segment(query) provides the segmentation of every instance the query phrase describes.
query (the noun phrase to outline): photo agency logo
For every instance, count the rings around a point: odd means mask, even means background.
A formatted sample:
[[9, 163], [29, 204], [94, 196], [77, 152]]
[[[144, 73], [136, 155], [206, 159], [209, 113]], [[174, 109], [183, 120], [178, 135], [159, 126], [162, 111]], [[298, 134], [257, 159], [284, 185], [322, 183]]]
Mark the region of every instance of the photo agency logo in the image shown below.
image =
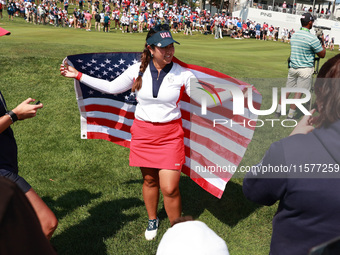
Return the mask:
[[[225, 118], [212, 118], [213, 126], [222, 125], [227, 125], [231, 127], [237, 125], [241, 125], [245, 127], [262, 127], [267, 123], [273, 127], [279, 123], [284, 127], [295, 127], [297, 124], [297, 120], [293, 119], [287, 119], [281, 120], [277, 118], [258, 118], [258, 116], [269, 116], [275, 112], [278, 105], [278, 88], [276, 87], [272, 88], [272, 93], [271, 97], [272, 103], [270, 109], [256, 109], [253, 98], [254, 92], [252, 86], [240, 86], [233, 84], [226, 84], [220, 85], [217, 92], [217, 87], [207, 82], [199, 81], [202, 87], [196, 87], [204, 92], [201, 97], [201, 115], [208, 115], [208, 108], [217, 106], [220, 104], [221, 106], [228, 102], [232, 101], [232, 110], [233, 116], [239, 115], [244, 117], [242, 122]], [[280, 88], [281, 96], [281, 112], [283, 116], [286, 114], [289, 105], [294, 105], [305, 115], [311, 115], [309, 111], [303, 105], [311, 100], [311, 94], [308, 89], [300, 88], [288, 88]], [[287, 93], [301, 93], [303, 98], [286, 98]]]

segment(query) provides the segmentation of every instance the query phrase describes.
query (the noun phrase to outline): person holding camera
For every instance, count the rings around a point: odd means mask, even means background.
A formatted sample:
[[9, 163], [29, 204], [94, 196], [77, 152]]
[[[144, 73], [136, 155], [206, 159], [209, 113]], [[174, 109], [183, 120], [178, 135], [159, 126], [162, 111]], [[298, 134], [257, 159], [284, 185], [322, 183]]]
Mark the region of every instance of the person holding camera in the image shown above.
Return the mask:
[[[314, 21], [314, 17], [309, 13], [304, 13], [300, 19], [302, 27], [296, 32], [292, 35], [290, 43], [291, 45], [291, 52], [289, 62], [289, 67], [288, 76], [286, 84], [286, 87], [292, 88], [296, 87], [303, 88], [310, 90], [312, 81], [312, 76], [314, 72], [314, 67], [315, 53], [319, 58], [324, 58], [326, 54], [326, 50], [323, 41], [323, 36], [319, 41], [318, 37], [310, 33], [310, 30], [313, 26]], [[293, 120], [296, 109], [296, 105], [290, 105], [290, 107], [287, 118]], [[276, 115], [278, 118], [281, 114], [281, 101], [276, 109]], [[298, 99], [302, 97], [302, 93], [294, 93], [294, 99]], [[286, 97], [288, 97], [290, 93], [286, 93]]]

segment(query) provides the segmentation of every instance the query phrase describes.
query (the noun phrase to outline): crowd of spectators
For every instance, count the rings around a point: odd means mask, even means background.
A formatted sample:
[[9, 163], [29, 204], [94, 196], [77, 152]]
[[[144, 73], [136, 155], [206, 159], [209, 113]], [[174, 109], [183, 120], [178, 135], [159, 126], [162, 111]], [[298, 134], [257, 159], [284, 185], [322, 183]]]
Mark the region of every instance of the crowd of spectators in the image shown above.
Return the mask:
[[331, 9], [329, 8], [323, 8], [325, 7], [319, 5], [319, 7], [314, 7], [314, 12], [312, 6], [307, 6], [303, 5], [299, 6], [298, 7], [296, 3], [294, 4], [288, 3], [284, 0], [283, 3], [274, 3], [274, 7], [272, 4], [265, 4], [252, 2], [250, 3], [250, 7], [258, 9], [268, 10], [271, 11], [287, 13], [296, 14], [300, 14], [308, 12], [313, 14], [315, 17], [319, 18], [328, 19], [332, 17]]
[[227, 16], [215, 14], [213, 23], [215, 31], [215, 39], [221, 38], [226, 35], [236, 39], [241, 39], [256, 38], [256, 40], [268, 40], [279, 41], [279, 37], [282, 42], [289, 42], [291, 37], [294, 32], [294, 29], [288, 30], [290, 29], [284, 28], [280, 29], [279, 27], [275, 27], [265, 22], [263, 24], [247, 19], [245, 22], [238, 18], [227, 17]]
[[[228, 16], [226, 13], [212, 15], [208, 10], [202, 10], [198, 7], [194, 9], [185, 5], [169, 5], [166, 1], [149, 3], [144, 0], [138, 1], [134, 4], [128, 0], [101, 0], [88, 0], [86, 4], [84, 0], [63, 0], [57, 1], [43, 0], [39, 3], [33, 0], [29, 1], [19, 0], [10, 0], [7, 4], [2, 0], [2, 6], [7, 8], [9, 19], [12, 20], [16, 17], [22, 17], [28, 22], [35, 24], [50, 24], [55, 26], [70, 27], [77, 29], [86, 29], [86, 31], [91, 31], [94, 24], [94, 31], [99, 31], [110, 32], [111, 29], [120, 30], [124, 33], [132, 33], [136, 32], [141, 33], [160, 23], [168, 23], [173, 33], [177, 33], [182, 32], [186, 35], [191, 35], [195, 32], [206, 34], [213, 34], [216, 40], [225, 36], [229, 36], [236, 39], [242, 39], [255, 38], [258, 40], [269, 40], [285, 42], [289, 42], [294, 30], [292, 29], [275, 27], [266, 23], [261, 24], [255, 21], [249, 20], [241, 20], [240, 18]], [[327, 47], [333, 50], [334, 42], [334, 38], [327, 40]]]
[[[71, 1], [67, 0], [55, 1], [44, 0], [39, 3], [34, 2], [34, 0], [29, 1], [17, 0], [9, 0], [9, 3], [2, 2], [4, 8], [7, 8], [9, 19], [12, 20], [16, 17], [22, 17], [28, 22], [36, 24], [51, 24], [58, 26], [80, 28], [84, 28], [89, 31], [91, 30], [91, 24], [95, 23], [95, 29], [101, 31], [101, 28], [107, 28], [108, 31], [113, 28], [122, 30], [122, 32], [142, 32], [159, 23], [166, 23], [171, 24], [175, 33], [186, 29], [190, 34], [194, 30], [204, 32], [210, 24], [212, 19], [208, 10], [201, 11], [198, 7], [194, 10], [184, 5], [178, 7], [175, 3], [172, 7], [165, 1], [160, 2], [155, 2], [151, 4], [146, 1], [142, 0], [134, 4], [128, 0], [118, 1], [94, 0], [96, 1], [89, 0], [86, 5], [83, 0]], [[68, 8], [72, 6], [72, 10]]]
[[[195, 9], [193, 12], [189, 6], [169, 7], [165, 0], [161, 3], [153, 3], [152, 10], [150, 4], [142, 1], [136, 6], [127, 1], [109, 3], [103, 2], [101, 11], [98, 0], [94, 3], [88, 1], [87, 11], [82, 0], [78, 1], [79, 9], [75, 7], [71, 16], [68, 11], [68, 0], [61, 3], [45, 1], [41, 3], [17, 1], [10, 0], [8, 4], [1, 2], [1, 7], [6, 5], [10, 21], [19, 16], [35, 24], [52, 24], [56, 26], [68, 26], [76, 29], [83, 28], [91, 32], [92, 17], [95, 19], [95, 29], [100, 31], [102, 26], [104, 31], [109, 33], [110, 28], [119, 29], [124, 33], [129, 32], [142, 32], [159, 23], [168, 23], [174, 33], [182, 31], [187, 35], [195, 31], [214, 34], [216, 39], [223, 38], [224, 33], [235, 39], [248, 38], [253, 37], [257, 40], [279, 40], [279, 32], [281, 32], [280, 40], [287, 43], [295, 31], [285, 28], [281, 29], [265, 23], [261, 24], [250, 20], [243, 21], [237, 17], [232, 18], [224, 14], [216, 14], [212, 16], [205, 10]], [[339, 223], [335, 213], [331, 214], [329, 208], [339, 204], [336, 196], [331, 196], [339, 186], [338, 179], [312, 179], [308, 180], [299, 178], [264, 178], [264, 183], [258, 182], [255, 172], [249, 172], [244, 180], [243, 187], [244, 194], [251, 200], [264, 205], [271, 205], [280, 200], [277, 214], [282, 218], [275, 217], [273, 223], [289, 226], [289, 228], [275, 228], [272, 241], [271, 249], [281, 251], [288, 247], [286, 254], [301, 254], [301, 250], [306, 251], [323, 241], [333, 240], [338, 234], [338, 228], [331, 228]], [[281, 140], [282, 146], [276, 148], [277, 142], [264, 157], [261, 166], [269, 162], [273, 166], [278, 165], [282, 162], [296, 162], [302, 165], [305, 161], [299, 157], [297, 161], [297, 153], [282, 153], [282, 149], [295, 152], [291, 149], [299, 143], [312, 149], [316, 144], [322, 152], [315, 162], [324, 161], [333, 165], [339, 165], [339, 159], [334, 157], [339, 146], [330, 142], [336, 140], [333, 136], [340, 133], [332, 131], [339, 131], [339, 113], [335, 110], [340, 108], [328, 106], [332, 109], [322, 110], [327, 106], [323, 99], [329, 98], [333, 93], [335, 102], [339, 102], [339, 90], [335, 79], [330, 82], [316, 81], [316, 101], [321, 115], [310, 122], [308, 117], [303, 119], [291, 135], [300, 135], [288, 140]], [[165, 234], [158, 249], [157, 254], [169, 254], [170, 249], [182, 251], [186, 248], [191, 251], [196, 247], [197, 253], [216, 248], [215, 254], [229, 254], [224, 240], [219, 237], [203, 223], [189, 221], [185, 223], [178, 223]], [[329, 60], [321, 69], [317, 79], [327, 78], [337, 78], [339, 69], [340, 61], [339, 55]], [[316, 199], [315, 206], [311, 207], [308, 203], [303, 204], [312, 189], [316, 189], [318, 194], [322, 194], [326, 191], [331, 199]], [[181, 238], [180, 234], [191, 237], [191, 241], [180, 247], [171, 245]], [[303, 224], [309, 220], [320, 223], [311, 233], [309, 224]], [[284, 187], [298, 188], [298, 192], [290, 192], [287, 196], [286, 188], [282, 189], [280, 185]], [[298, 205], [285, 210], [281, 205], [288, 202]], [[19, 118], [10, 111], [8, 121], [14, 122]], [[325, 37], [326, 43], [334, 46], [334, 38]], [[281, 240], [288, 243], [294, 241], [300, 244], [304, 241], [303, 245], [288, 245]], [[318, 130], [313, 131], [312, 124], [319, 124]], [[291, 217], [293, 208], [299, 218]], [[27, 203], [22, 195], [20, 203]], [[330, 144], [329, 149], [324, 149], [324, 144]], [[315, 142], [311, 140], [314, 136], [319, 139]], [[309, 159], [311, 155], [307, 153], [305, 158]], [[271, 185], [263, 185], [269, 180]], [[297, 249], [298, 253], [289, 253]], [[39, 226], [37, 219], [31, 215]], [[278, 156], [286, 155], [284, 159]], [[12, 116], [18, 118], [13, 121]], [[306, 191], [301, 192], [303, 186]], [[302, 142], [296, 143], [299, 138]], [[62, 3], [64, 7], [58, 7]], [[52, 249], [48, 245], [46, 249]], [[328, 90], [322, 88], [327, 86]], [[339, 252], [337, 248], [335, 255]], [[53, 254], [54, 250], [48, 253]]]

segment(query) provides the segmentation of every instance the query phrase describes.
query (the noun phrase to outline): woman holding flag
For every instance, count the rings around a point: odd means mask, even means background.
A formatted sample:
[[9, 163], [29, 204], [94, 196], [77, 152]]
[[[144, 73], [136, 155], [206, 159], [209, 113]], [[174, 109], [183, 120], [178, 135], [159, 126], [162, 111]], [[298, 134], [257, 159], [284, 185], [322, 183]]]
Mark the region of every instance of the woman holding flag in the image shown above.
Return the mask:
[[[195, 87], [200, 86], [192, 73], [178, 64], [171, 61], [174, 55], [174, 43], [180, 44], [173, 39], [168, 25], [162, 25], [153, 28], [149, 31], [141, 58], [141, 62], [133, 65], [112, 82], [96, 78], [83, 74], [67, 64], [61, 65], [60, 71], [63, 76], [77, 79], [84, 84], [101, 92], [115, 94], [123, 92], [130, 89], [135, 92], [138, 103], [135, 112], [135, 118], [131, 128], [130, 165], [140, 167], [143, 178], [143, 196], [149, 219], [147, 228], [145, 232], [145, 238], [150, 241], [156, 237], [159, 221], [157, 214], [157, 210], [159, 199], [159, 188], [164, 196], [164, 206], [171, 224], [181, 215], [181, 198], [179, 188], [179, 183], [182, 166], [185, 162], [184, 141], [184, 132], [182, 127], [181, 113], [179, 103], [184, 91], [198, 103], [206, 92], [200, 89], [190, 89], [190, 82], [196, 82]], [[214, 105], [213, 98], [207, 98], [207, 105]], [[230, 93], [226, 92], [227, 97], [231, 97]]]

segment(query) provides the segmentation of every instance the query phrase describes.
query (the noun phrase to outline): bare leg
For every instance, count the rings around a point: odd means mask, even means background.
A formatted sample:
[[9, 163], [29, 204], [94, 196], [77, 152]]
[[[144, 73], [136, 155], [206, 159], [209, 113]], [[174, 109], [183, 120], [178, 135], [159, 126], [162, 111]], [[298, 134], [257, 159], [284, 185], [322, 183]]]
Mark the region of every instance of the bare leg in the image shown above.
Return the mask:
[[181, 216], [182, 207], [181, 204], [181, 197], [179, 189], [180, 171], [163, 169], [159, 171], [159, 180], [160, 186], [164, 199], [164, 206], [171, 224], [178, 218]]
[[150, 220], [158, 218], [157, 217], [157, 210], [159, 199], [159, 177], [158, 175], [159, 171], [158, 169], [150, 168], [141, 168], [142, 173], [143, 177], [143, 196], [148, 216]]
[[29, 200], [37, 215], [41, 225], [43, 232], [47, 238], [49, 241], [57, 227], [58, 223], [57, 219], [53, 212], [50, 209], [38, 195], [32, 188], [25, 194], [28, 199]]

